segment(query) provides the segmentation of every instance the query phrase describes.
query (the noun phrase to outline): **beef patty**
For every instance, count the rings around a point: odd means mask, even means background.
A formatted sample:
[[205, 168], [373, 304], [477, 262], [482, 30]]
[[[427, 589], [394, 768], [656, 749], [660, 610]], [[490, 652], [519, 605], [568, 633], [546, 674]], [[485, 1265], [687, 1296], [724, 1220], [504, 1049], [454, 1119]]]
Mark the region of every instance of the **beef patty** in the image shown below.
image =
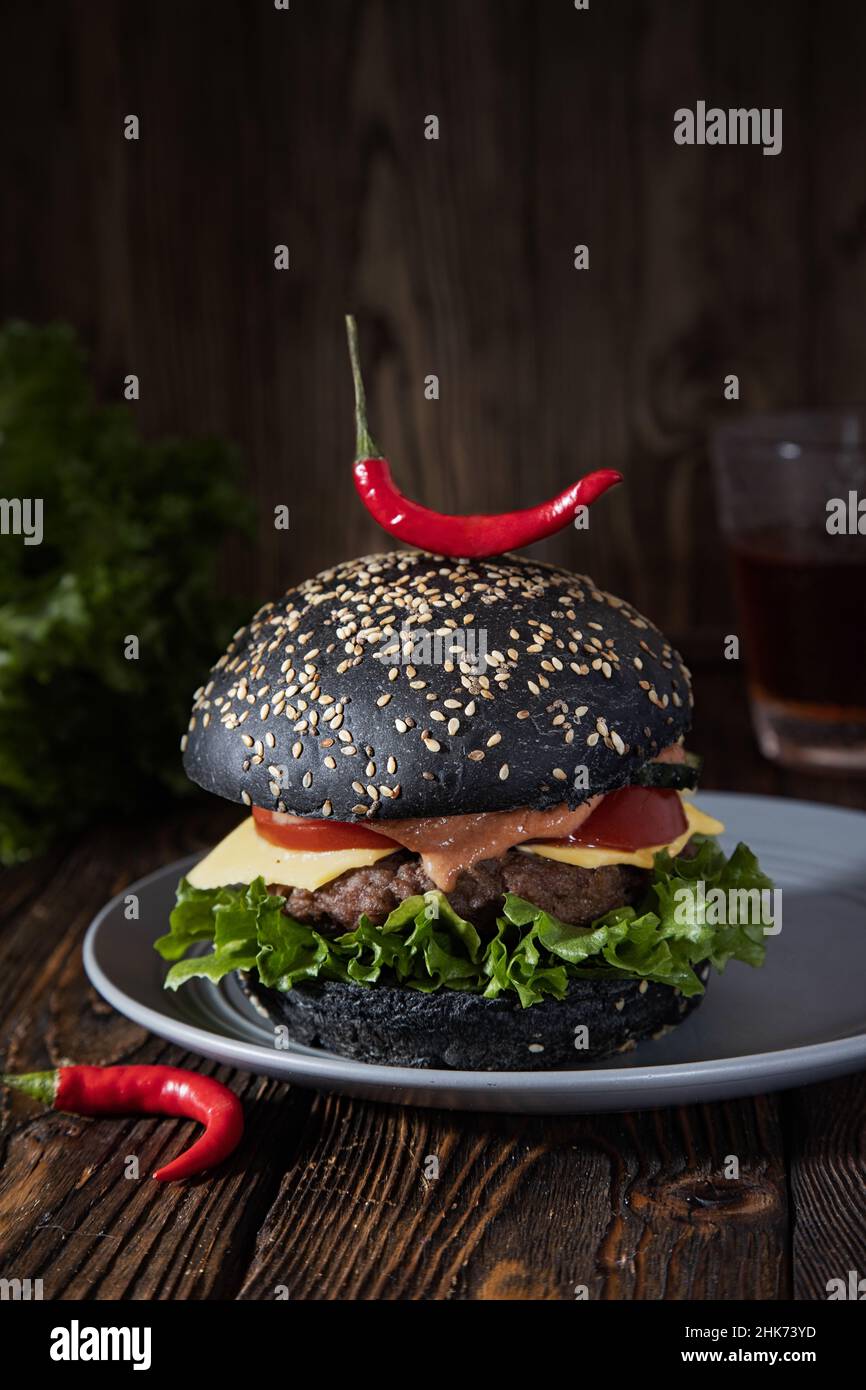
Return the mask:
[[[651, 877], [648, 871], [625, 865], [585, 869], [511, 849], [500, 858], [481, 861], [462, 873], [447, 896], [455, 911], [482, 931], [493, 929], [506, 892], [513, 893], [571, 924], [584, 926], [614, 908], [638, 901]], [[363, 913], [379, 925], [406, 898], [435, 889], [418, 856], [402, 851], [372, 866], [351, 870], [314, 892], [272, 884], [269, 891], [286, 896], [286, 912], [298, 920], [315, 926], [324, 935], [336, 935], [353, 929]]]

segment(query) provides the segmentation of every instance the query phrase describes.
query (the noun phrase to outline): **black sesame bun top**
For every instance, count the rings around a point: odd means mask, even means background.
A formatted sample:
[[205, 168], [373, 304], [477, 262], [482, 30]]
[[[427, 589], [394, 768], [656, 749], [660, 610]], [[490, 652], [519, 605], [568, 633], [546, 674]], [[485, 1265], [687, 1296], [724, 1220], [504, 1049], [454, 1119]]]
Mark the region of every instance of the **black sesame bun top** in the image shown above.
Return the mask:
[[511, 555], [490, 560], [460, 561], [422, 552], [397, 552], [361, 558], [325, 571], [263, 607], [235, 637], [196, 696], [188, 733], [183, 740], [185, 768], [192, 781], [225, 798], [301, 816], [384, 819], [579, 805], [590, 796], [629, 783], [637, 769], [689, 729], [692, 699], [688, 672], [663, 635], [626, 603], [600, 590], [587, 577]]

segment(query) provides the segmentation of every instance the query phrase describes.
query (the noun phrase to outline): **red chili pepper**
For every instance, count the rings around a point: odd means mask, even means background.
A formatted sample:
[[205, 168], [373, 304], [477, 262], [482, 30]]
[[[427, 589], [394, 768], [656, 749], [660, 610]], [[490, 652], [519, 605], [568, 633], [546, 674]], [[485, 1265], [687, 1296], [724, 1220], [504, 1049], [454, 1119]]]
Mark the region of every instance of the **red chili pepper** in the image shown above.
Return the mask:
[[242, 1104], [230, 1089], [216, 1080], [187, 1070], [166, 1066], [133, 1065], [129, 1066], [67, 1066], [55, 1070], [19, 1075], [1, 1075], [2, 1084], [22, 1091], [54, 1109], [80, 1115], [151, 1113], [178, 1115], [196, 1119], [205, 1126], [205, 1133], [186, 1151], [152, 1175], [161, 1182], [189, 1178], [219, 1164], [237, 1147], [244, 1130]]
[[373, 442], [367, 426], [365, 393], [360, 367], [356, 324], [352, 315], [346, 318], [356, 402], [357, 454], [353, 469], [355, 487], [371, 515], [388, 533], [405, 542], [453, 558], [483, 558], [525, 546], [550, 536], [570, 523], [578, 506], [589, 505], [608, 489], [623, 480], [620, 472], [604, 468], [590, 473], [554, 497], [532, 508], [497, 514], [449, 515], [436, 512], [406, 498], [393, 482], [390, 467]]

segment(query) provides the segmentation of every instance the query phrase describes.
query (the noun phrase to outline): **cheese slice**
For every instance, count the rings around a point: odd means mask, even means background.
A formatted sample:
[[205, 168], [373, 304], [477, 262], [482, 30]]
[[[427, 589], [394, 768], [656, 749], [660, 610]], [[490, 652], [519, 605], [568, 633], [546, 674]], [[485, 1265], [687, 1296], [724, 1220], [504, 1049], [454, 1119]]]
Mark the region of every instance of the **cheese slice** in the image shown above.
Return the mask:
[[260, 875], [267, 884], [273, 883], [314, 891], [349, 870], [369, 866], [395, 852], [395, 848], [363, 848], [326, 851], [294, 850], [273, 844], [258, 834], [253, 817], [248, 817], [193, 868], [187, 876], [191, 885], [198, 888], [209, 889], [238, 884], [248, 884]]
[[716, 835], [724, 831], [724, 825], [681, 798], [683, 809], [688, 823], [687, 828], [680, 836], [667, 844], [645, 847], [632, 852], [614, 849], [534, 844], [525, 844], [518, 847], [521, 851], [583, 868], [592, 869], [608, 865], [625, 864], [647, 869], [652, 868], [654, 855], [665, 848], [673, 856], [679, 854], [693, 834]]
[[[253, 818], [249, 816], [193, 868], [187, 876], [191, 886], [206, 889], [248, 883], [260, 876], [267, 882], [313, 891], [350, 870], [370, 866], [396, 852], [400, 847], [378, 849], [364, 848], [327, 851], [293, 850], [272, 844], [257, 832]], [[520, 851], [585, 868], [594, 868], [614, 864], [628, 864], [651, 869], [654, 853], [666, 848], [672, 856], [679, 853], [694, 833], [716, 835], [724, 830], [724, 825], [684, 800], [682, 804], [688, 824], [685, 832], [668, 844], [643, 848], [630, 853], [622, 850], [536, 844], [518, 845]]]

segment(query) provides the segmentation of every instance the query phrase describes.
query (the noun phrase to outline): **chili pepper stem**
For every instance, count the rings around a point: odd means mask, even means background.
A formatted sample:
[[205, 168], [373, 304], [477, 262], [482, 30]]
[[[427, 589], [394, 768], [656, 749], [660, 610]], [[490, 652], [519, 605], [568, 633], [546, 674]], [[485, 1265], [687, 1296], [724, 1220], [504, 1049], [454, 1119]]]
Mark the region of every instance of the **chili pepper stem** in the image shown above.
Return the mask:
[[58, 1080], [58, 1074], [56, 1070], [24, 1074], [0, 1074], [0, 1083], [5, 1086], [19, 1090], [36, 1100], [49, 1107], [54, 1105], [57, 1092]]
[[366, 398], [361, 370], [357, 326], [354, 316], [346, 314], [346, 325], [355, 396], [356, 438], [356, 459], [379, 458], [381, 455], [369, 432], [366, 413]]

